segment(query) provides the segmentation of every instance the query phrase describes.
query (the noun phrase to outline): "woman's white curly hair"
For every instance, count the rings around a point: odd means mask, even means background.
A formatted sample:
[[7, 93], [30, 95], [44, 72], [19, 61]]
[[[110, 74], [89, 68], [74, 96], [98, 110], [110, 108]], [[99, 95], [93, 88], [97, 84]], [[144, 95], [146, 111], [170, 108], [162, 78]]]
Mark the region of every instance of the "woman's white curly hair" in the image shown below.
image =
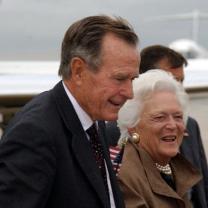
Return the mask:
[[175, 93], [176, 96], [182, 108], [183, 112], [184, 123], [186, 124], [187, 119], [188, 115], [188, 96], [183, 87], [179, 82], [175, 80], [171, 73], [158, 69], [152, 69], [142, 74], [137, 78], [133, 82], [133, 88], [134, 98], [126, 102], [119, 111], [118, 115], [118, 119], [117, 123], [121, 134], [119, 139], [118, 144], [121, 145], [126, 142], [127, 138], [131, 138], [129, 134], [128, 129], [136, 126], [140, 120], [141, 111], [143, 110], [143, 105], [145, 100], [154, 92], [162, 91]]

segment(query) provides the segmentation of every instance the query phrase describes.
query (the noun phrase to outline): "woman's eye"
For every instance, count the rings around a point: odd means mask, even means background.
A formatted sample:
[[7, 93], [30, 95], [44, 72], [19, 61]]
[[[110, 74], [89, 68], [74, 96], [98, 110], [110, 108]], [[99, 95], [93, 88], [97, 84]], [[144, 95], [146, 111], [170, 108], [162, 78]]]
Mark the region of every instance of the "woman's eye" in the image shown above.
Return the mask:
[[157, 121], [161, 121], [165, 119], [165, 116], [157, 116], [153, 118], [155, 119], [153, 120]]
[[176, 114], [175, 119], [181, 121], [179, 120], [183, 120], [183, 116], [181, 115], [177, 115]]

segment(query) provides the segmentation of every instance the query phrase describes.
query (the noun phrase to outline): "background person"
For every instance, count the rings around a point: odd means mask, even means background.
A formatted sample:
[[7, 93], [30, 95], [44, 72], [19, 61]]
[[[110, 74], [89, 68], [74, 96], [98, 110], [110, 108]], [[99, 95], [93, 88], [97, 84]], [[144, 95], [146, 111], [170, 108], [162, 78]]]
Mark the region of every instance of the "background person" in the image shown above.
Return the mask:
[[[97, 120], [116, 120], [118, 111], [126, 100], [133, 97], [132, 88], [132, 80], [138, 76], [139, 64], [138, 38], [130, 25], [121, 18], [114, 18], [102, 16], [90, 16], [73, 23], [66, 32], [62, 45], [61, 61], [59, 71], [62, 80], [52, 90], [42, 93], [27, 104], [14, 118], [8, 126], [0, 142], [0, 208], [7, 208], [66, 208], [70, 207], [79, 208], [94, 208], [125, 207], [114, 175], [106, 147], [104, 123]], [[93, 124], [94, 129], [89, 128]], [[93, 129], [93, 135], [89, 131]]]
[[187, 95], [179, 82], [162, 70], [152, 70], [141, 75], [133, 82], [134, 98], [126, 102], [119, 112], [118, 120], [118, 124], [121, 134], [119, 143], [127, 142], [125, 146], [122, 164], [118, 176], [121, 187], [123, 191], [126, 208], [132, 208], [147, 207], [156, 208], [160, 207], [165, 208], [192, 208], [189, 196], [189, 191], [191, 187], [199, 181], [201, 177], [199, 173], [182, 155], [178, 153], [185, 129], [185, 123], [187, 119]]
[[[195, 208], [208, 208], [208, 168], [207, 161], [202, 141], [199, 126], [196, 120], [192, 117], [188, 117], [186, 128], [187, 133], [183, 140], [181, 147], [180, 145], [180, 150], [181, 154], [191, 162], [194, 166], [198, 168], [203, 176], [203, 179], [193, 187], [192, 192], [192, 201]], [[141, 74], [154, 68], [158, 68], [172, 73], [176, 80], [182, 83], [184, 79], [184, 68], [187, 64], [186, 59], [182, 55], [175, 51], [167, 47], [160, 45], [153, 45], [143, 49], [141, 52], [141, 57], [140, 72]], [[120, 134], [119, 130], [116, 126], [116, 122], [109, 122], [107, 125], [107, 132], [110, 139], [110, 144], [116, 145]]]

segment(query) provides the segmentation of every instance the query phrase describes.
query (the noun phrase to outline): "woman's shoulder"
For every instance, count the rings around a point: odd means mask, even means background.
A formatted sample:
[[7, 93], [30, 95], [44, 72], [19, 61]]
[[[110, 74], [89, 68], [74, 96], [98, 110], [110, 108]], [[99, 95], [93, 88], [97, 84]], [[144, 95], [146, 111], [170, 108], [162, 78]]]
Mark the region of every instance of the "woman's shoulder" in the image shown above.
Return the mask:
[[130, 178], [133, 180], [137, 178], [138, 181], [142, 176], [142, 178], [145, 177], [145, 171], [143, 166], [143, 162], [141, 156], [142, 154], [143, 156], [143, 152], [141, 148], [130, 142], [127, 142], [124, 148], [123, 156], [119, 173], [119, 177], [126, 178]]

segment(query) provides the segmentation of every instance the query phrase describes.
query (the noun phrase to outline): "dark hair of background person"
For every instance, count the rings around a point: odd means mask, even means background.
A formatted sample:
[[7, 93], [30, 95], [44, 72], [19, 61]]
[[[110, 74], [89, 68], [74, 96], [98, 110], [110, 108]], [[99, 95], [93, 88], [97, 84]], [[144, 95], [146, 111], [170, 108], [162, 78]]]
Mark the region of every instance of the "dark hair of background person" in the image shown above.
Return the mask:
[[187, 60], [179, 53], [167, 47], [160, 45], [154, 45], [144, 48], [141, 52], [141, 57], [140, 70], [140, 74], [144, 73], [149, 70], [151, 69], [158, 68], [158, 62], [162, 60], [163, 59], [167, 59], [168, 63], [170, 64], [172, 68], [177, 68], [183, 66], [187, 66]]
[[134, 46], [138, 44], [139, 41], [131, 25], [124, 19], [120, 17], [111, 17], [102, 15], [100, 16], [90, 16], [78, 21], [71, 25], [71, 26], [66, 32], [62, 44], [61, 57], [61, 61], [58, 74], [64, 79], [70, 78], [70, 62], [73, 57], [78, 57], [84, 59], [95, 72], [102, 61], [100, 57], [101, 57], [101, 52], [102, 40], [106, 33], [112, 33], [125, 41], [129, 44]]

